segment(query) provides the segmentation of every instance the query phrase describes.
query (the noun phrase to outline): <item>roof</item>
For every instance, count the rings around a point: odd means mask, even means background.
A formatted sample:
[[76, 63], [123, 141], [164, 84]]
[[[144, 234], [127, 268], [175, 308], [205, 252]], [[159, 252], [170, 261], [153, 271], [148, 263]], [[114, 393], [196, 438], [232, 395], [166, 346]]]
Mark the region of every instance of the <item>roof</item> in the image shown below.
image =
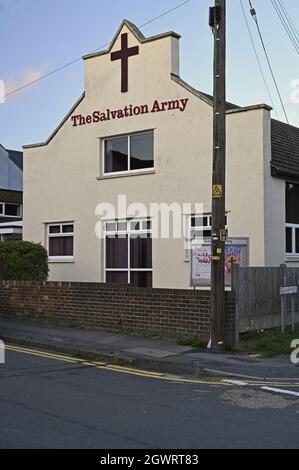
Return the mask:
[[272, 118], [271, 123], [271, 135], [272, 153], [271, 164], [273, 176], [299, 178], [299, 128], [279, 121]]
[[9, 155], [9, 159], [22, 171], [23, 171], [23, 152], [19, 151], [11, 150], [7, 150], [7, 151]]
[[23, 153], [22, 151], [10, 150], [6, 149], [1, 143], [0, 146], [4, 151], [8, 153], [8, 156], [11, 161], [22, 171], [23, 171]]

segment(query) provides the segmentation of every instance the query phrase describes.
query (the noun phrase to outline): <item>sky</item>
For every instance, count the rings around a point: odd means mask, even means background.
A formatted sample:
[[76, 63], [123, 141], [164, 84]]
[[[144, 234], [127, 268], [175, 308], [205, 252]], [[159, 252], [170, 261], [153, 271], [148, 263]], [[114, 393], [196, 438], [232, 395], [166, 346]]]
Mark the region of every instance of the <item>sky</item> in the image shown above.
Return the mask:
[[[1, 100], [3, 84], [7, 93], [41, 76], [110, 42], [122, 20], [127, 18], [138, 26], [154, 18], [177, 5], [184, 0], [41, 0], [0, 0], [0, 143], [10, 149], [21, 149], [22, 145], [45, 141], [83, 92], [83, 64], [82, 60], [21, 91]], [[181, 34], [181, 77], [195, 88], [212, 94], [213, 74], [213, 38], [208, 22], [208, 8], [214, 4], [214, 0], [190, 0], [192, 1], [141, 29], [145, 37], [171, 30]], [[259, 103], [271, 103], [260, 73], [243, 17], [239, 0], [227, 0], [228, 33], [227, 44], [227, 100], [243, 106]], [[251, 0], [256, 9], [262, 31], [290, 123], [299, 127], [299, 57], [282, 26], [270, 0]], [[243, 0], [247, 16], [264, 69], [278, 115], [273, 112], [273, 117], [283, 120], [284, 116], [259, 43], [254, 23], [249, 13], [248, 0]], [[283, 1], [299, 31], [299, 0], [283, 0]]]

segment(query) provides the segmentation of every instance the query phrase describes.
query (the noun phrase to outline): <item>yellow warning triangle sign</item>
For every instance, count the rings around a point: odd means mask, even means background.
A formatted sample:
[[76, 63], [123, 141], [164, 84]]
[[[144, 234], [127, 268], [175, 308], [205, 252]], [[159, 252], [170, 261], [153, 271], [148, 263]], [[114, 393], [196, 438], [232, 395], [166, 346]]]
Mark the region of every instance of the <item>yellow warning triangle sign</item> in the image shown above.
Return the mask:
[[222, 198], [223, 192], [223, 186], [221, 185], [213, 185], [213, 198]]

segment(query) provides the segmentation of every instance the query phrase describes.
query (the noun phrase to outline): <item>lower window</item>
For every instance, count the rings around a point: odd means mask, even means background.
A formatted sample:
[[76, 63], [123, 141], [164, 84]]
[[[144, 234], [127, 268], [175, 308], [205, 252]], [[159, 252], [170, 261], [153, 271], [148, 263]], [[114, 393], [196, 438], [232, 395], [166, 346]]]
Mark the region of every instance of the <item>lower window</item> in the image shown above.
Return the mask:
[[48, 252], [49, 258], [73, 258], [74, 254], [74, 224], [66, 224], [54, 224], [48, 225]]
[[151, 223], [148, 219], [135, 221], [110, 222], [105, 224], [105, 279], [107, 283], [128, 284], [137, 287], [152, 287], [152, 246]]

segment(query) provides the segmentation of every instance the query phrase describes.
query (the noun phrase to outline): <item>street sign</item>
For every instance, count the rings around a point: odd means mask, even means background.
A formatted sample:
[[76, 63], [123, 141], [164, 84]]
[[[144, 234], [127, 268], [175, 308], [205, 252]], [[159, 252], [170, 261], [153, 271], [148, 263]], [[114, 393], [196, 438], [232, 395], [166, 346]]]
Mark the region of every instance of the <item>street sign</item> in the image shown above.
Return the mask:
[[298, 286], [285, 286], [280, 288], [281, 304], [281, 330], [283, 334], [285, 331], [285, 319], [287, 311], [286, 298], [287, 295], [292, 295], [291, 301], [292, 303], [292, 309], [291, 307], [292, 315], [292, 330], [295, 331], [295, 303], [296, 295], [298, 292]]
[[281, 287], [280, 290], [280, 295], [293, 295], [298, 293], [298, 287], [296, 286], [288, 286], [284, 287]]

